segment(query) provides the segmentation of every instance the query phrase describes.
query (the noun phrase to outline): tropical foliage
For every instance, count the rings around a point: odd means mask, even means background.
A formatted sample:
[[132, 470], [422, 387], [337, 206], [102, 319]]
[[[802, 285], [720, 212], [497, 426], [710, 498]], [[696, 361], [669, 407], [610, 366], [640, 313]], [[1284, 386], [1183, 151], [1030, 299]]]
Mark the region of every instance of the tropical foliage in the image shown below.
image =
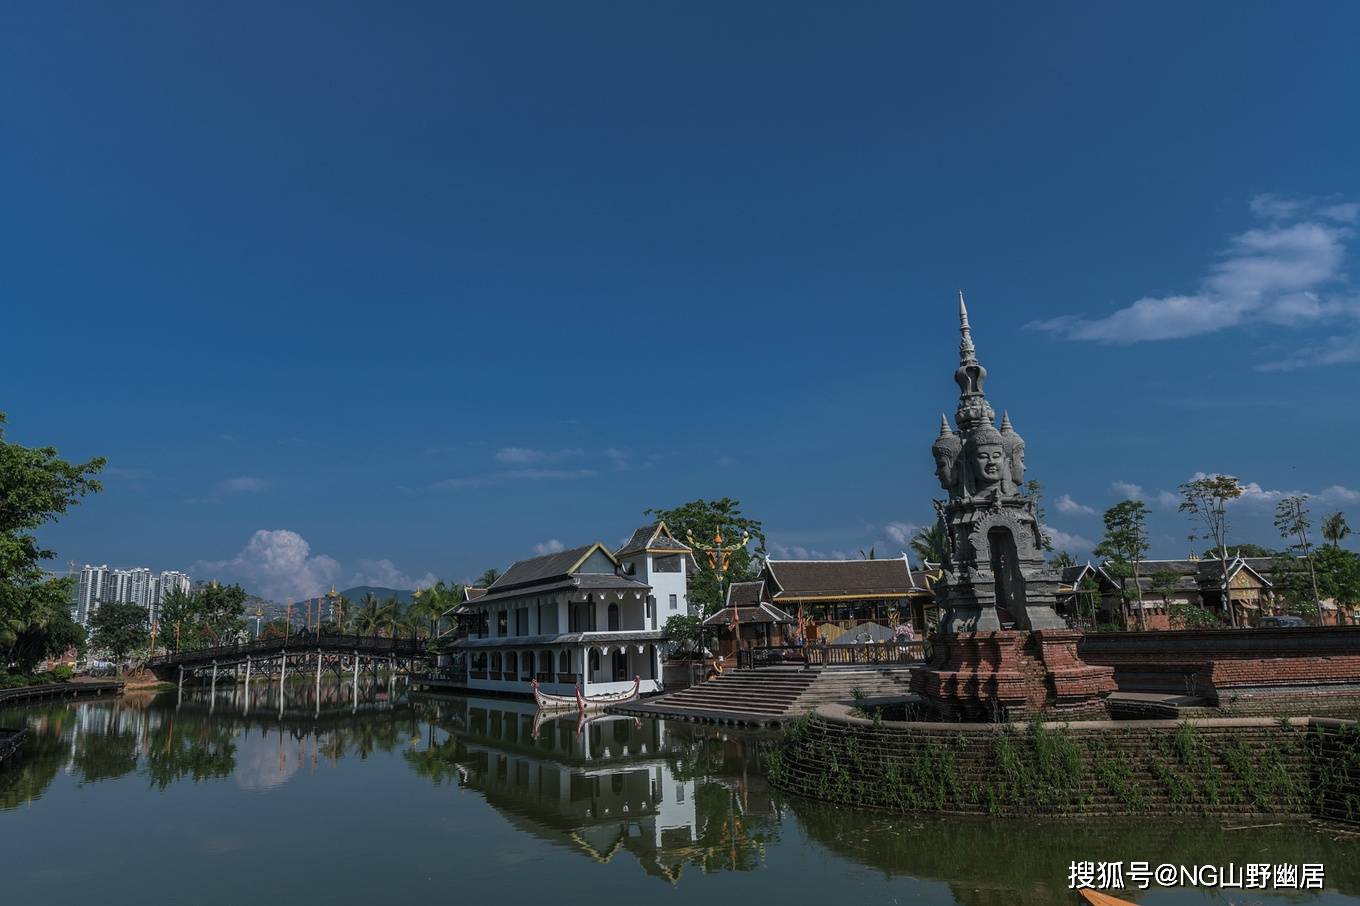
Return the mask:
[[130, 654], [143, 648], [148, 644], [150, 635], [146, 609], [138, 603], [110, 603], [102, 604], [90, 619], [91, 643], [95, 648], [108, 652], [119, 671]]
[[699, 545], [713, 545], [720, 536], [724, 548], [737, 544], [743, 536], [749, 536], [749, 543], [729, 552], [721, 563], [701, 550], [694, 551], [697, 570], [689, 585], [688, 597], [691, 605], [699, 608], [704, 615], [712, 614], [723, 605], [720, 580], [726, 583], [751, 580], [757, 576], [766, 557], [766, 540], [762, 522], [742, 515], [739, 501], [725, 497], [714, 501], [699, 499], [668, 509], [654, 508], [645, 510], [644, 515], [664, 521], [676, 539], [689, 544], [691, 538]]
[[41, 547], [34, 531], [63, 515], [85, 495], [103, 490], [96, 478], [106, 461], [99, 457], [77, 465], [61, 459], [53, 447], [30, 448], [4, 440], [5, 415], [0, 412], [0, 669], [31, 669], [36, 661], [80, 642], [69, 617], [71, 579], [49, 577], [40, 566], [55, 554]]

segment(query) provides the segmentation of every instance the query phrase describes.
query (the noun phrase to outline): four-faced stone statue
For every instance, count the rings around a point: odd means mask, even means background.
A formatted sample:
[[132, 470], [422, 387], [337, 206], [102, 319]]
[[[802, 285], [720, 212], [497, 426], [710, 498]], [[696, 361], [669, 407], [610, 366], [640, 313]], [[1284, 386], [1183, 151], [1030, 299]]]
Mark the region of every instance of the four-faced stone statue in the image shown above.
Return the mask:
[[958, 486], [958, 478], [959, 460], [962, 448], [962, 441], [949, 427], [946, 419], [942, 414], [940, 433], [932, 447], [932, 452], [936, 466], [935, 474], [942, 488], [950, 493], [951, 497], [957, 494]]

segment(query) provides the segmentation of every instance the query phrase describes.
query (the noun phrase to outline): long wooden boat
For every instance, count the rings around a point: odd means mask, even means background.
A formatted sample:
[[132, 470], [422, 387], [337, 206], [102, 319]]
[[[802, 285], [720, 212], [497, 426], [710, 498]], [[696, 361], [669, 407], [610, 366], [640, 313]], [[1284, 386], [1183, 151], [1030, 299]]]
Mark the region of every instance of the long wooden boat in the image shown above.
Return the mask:
[[620, 692], [588, 696], [583, 696], [579, 684], [575, 688], [575, 696], [554, 695], [542, 692], [536, 678], [531, 684], [536, 705], [540, 710], [555, 711], [573, 710], [583, 713], [630, 702], [638, 698], [640, 694], [640, 676], [635, 676], [633, 689]]
[[1138, 906], [1131, 901], [1125, 900], [1097, 891], [1083, 888], [1078, 890], [1077, 903], [1081, 906]]

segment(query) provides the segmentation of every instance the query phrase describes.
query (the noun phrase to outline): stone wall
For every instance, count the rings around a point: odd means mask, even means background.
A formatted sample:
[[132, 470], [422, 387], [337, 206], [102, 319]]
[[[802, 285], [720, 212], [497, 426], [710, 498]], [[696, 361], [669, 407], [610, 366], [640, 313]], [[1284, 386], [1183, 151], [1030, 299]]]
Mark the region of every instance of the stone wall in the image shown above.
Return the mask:
[[787, 791], [843, 805], [905, 812], [990, 815], [1237, 815], [1302, 817], [1314, 810], [1321, 774], [1331, 777], [1325, 812], [1330, 818], [1351, 808], [1355, 787], [1350, 770], [1360, 737], [1353, 729], [1328, 741], [1326, 751], [1313, 741], [1308, 720], [1252, 718], [1168, 721], [1001, 724], [952, 724], [875, 721], [852, 715], [847, 705], [824, 706], [791, 727], [768, 763], [771, 781]]

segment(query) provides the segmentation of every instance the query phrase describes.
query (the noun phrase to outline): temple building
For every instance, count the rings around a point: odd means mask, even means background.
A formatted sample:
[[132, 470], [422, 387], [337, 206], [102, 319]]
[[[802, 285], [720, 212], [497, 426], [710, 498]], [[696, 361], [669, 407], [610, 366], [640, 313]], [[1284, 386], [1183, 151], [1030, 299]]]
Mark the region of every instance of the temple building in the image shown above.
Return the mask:
[[643, 694], [661, 690], [661, 650], [666, 619], [688, 610], [686, 586], [691, 558], [689, 547], [675, 540], [663, 522], [640, 527], [616, 553], [599, 542], [514, 563], [479, 596], [469, 598], [462, 606], [469, 619], [469, 633], [450, 647], [466, 658], [468, 688], [528, 694], [535, 679], [545, 692], [571, 695], [579, 684], [582, 695], [627, 691], [638, 677]]
[[[1185, 629], [1174, 612], [1177, 607], [1198, 607], [1216, 615], [1226, 624], [1230, 623], [1228, 605], [1234, 610], [1237, 626], [1254, 627], [1263, 616], [1284, 613], [1284, 596], [1281, 589], [1281, 569], [1288, 570], [1293, 562], [1301, 575], [1307, 569], [1301, 558], [1244, 557], [1230, 555], [1228, 562], [1228, 589], [1225, 596], [1223, 570], [1219, 558], [1152, 559], [1139, 561], [1139, 583], [1143, 601], [1144, 626], [1150, 630]], [[1060, 589], [1060, 608], [1073, 622], [1123, 625], [1125, 620], [1120, 581], [1107, 563], [1088, 563], [1064, 569]], [[1352, 616], [1330, 599], [1320, 601], [1319, 623], [1325, 625], [1355, 622]], [[1138, 628], [1138, 600], [1128, 602], [1127, 620], [1129, 629]], [[1174, 581], [1163, 587], [1156, 574], [1174, 574]], [[1132, 595], [1134, 586], [1131, 576], [1122, 583]]]
[[934, 618], [934, 595], [928, 586], [925, 572], [913, 571], [904, 557], [888, 559], [839, 560], [767, 560], [758, 579], [729, 585], [724, 609], [709, 616], [704, 624], [719, 631], [719, 652], [728, 657], [739, 647], [793, 644], [800, 639], [812, 644], [851, 644], [886, 641], [898, 637], [898, 626], [909, 625], [920, 635]]

